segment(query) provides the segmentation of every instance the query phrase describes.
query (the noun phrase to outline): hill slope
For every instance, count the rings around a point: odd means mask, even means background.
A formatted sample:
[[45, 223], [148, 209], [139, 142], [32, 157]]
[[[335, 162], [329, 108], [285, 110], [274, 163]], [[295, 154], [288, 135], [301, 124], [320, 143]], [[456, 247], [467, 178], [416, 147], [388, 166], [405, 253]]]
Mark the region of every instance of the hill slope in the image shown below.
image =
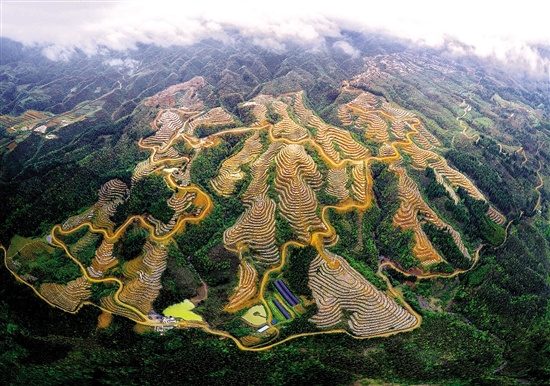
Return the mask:
[[[428, 52], [421, 53], [369, 42], [363, 60], [346, 58], [335, 52], [288, 51], [285, 55], [254, 51], [243, 45], [198, 44], [186, 50], [143, 47], [131, 57], [138, 65], [116, 69], [92, 57], [83, 68], [69, 62], [48, 66], [49, 81], [26, 64], [38, 59], [25, 49], [2, 64], [2, 74], [14, 87], [3, 90], [2, 145], [2, 239], [7, 269], [50, 305], [69, 313], [81, 312], [63, 322], [85, 324], [72, 341], [103, 346], [101, 339], [114, 335], [129, 339], [114, 314], [136, 322], [139, 330], [169, 331], [165, 337], [147, 335], [114, 348], [130, 361], [132, 347], [144, 347], [154, 341], [176, 342], [183, 333], [207, 343], [215, 339], [172, 329], [197, 328], [228, 339], [242, 350], [261, 351], [253, 357], [237, 353], [228, 342], [206, 351], [229, 350], [245, 362], [264, 360], [263, 349], [278, 355], [301, 344], [295, 338], [314, 334], [297, 357], [317, 370], [317, 382], [347, 383], [365, 376], [398, 381], [435, 382], [457, 380], [504, 382], [525, 377], [534, 381], [544, 379], [548, 371], [546, 313], [549, 289], [547, 152], [549, 120], [543, 82], [528, 79], [514, 84], [505, 74], [451, 61]], [[19, 357], [12, 354], [30, 344], [21, 337], [44, 334], [25, 322], [30, 316], [9, 297], [4, 305], [15, 317], [4, 318], [11, 341], [4, 347], [10, 361], [38, 373], [49, 366], [70, 366], [69, 348], [44, 367], [34, 362], [32, 352]], [[323, 345], [342, 346], [341, 364], [324, 357], [313, 360]], [[171, 315], [162, 312], [186, 299], [194, 309]], [[44, 345], [61, 344], [67, 332], [44, 338]], [[48, 326], [60, 314], [38, 307]], [[92, 334], [95, 315], [91, 305], [100, 309], [98, 337]], [[4, 280], [2, 293], [12, 292], [13, 280]], [[296, 381], [305, 382], [305, 377], [289, 370]], [[158, 361], [166, 354], [157, 349]], [[357, 363], [351, 371], [346, 361]], [[221, 362], [216, 369], [228, 372]]]

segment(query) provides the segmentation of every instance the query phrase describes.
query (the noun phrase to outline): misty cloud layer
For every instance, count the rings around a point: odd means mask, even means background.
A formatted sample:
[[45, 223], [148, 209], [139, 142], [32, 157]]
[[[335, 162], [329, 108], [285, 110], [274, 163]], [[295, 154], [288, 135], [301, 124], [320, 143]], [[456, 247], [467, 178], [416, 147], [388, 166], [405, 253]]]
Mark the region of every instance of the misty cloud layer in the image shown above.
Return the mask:
[[[219, 2], [201, 1], [193, 5], [158, 1], [150, 2], [61, 2], [2, 2], [2, 36], [30, 45], [42, 45], [44, 55], [53, 60], [68, 60], [77, 48], [88, 55], [100, 54], [106, 50], [124, 51], [134, 49], [138, 43], [162, 45], [188, 45], [209, 37], [230, 44], [237, 35], [261, 47], [277, 51], [283, 51], [289, 42], [302, 44], [314, 48], [322, 47], [328, 38], [337, 41], [331, 46], [352, 57], [358, 57], [361, 53], [345, 36], [344, 31], [367, 33], [377, 32], [404, 39], [415, 45], [444, 49], [454, 55], [473, 55], [497, 60], [504, 65], [510, 65], [538, 75], [548, 75], [550, 40], [546, 26], [545, 14], [537, 1], [505, 2], [453, 1], [439, 2], [415, 1], [403, 2], [399, 1], [369, 2], [337, 1], [329, 4], [318, 2], [281, 1], [266, 3], [242, 1]], [[544, 57], [539, 48], [547, 51]]]

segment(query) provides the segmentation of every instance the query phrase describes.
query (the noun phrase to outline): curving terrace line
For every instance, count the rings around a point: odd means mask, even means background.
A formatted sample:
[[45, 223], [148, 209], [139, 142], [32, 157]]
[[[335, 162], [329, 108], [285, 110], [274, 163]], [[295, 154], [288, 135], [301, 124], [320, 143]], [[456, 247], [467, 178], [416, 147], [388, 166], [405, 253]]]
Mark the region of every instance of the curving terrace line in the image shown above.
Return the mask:
[[394, 333], [416, 327], [420, 320], [416, 315], [401, 307], [387, 295], [378, 290], [361, 275], [351, 268], [345, 259], [328, 251], [324, 251], [330, 258], [339, 262], [337, 266], [331, 266], [319, 254], [311, 263], [309, 274], [309, 285], [318, 306], [318, 313], [310, 319], [320, 327], [327, 328], [335, 326], [346, 321], [342, 314], [344, 310], [351, 314], [347, 321], [348, 327], [355, 335], [363, 337], [373, 336], [390, 332]]

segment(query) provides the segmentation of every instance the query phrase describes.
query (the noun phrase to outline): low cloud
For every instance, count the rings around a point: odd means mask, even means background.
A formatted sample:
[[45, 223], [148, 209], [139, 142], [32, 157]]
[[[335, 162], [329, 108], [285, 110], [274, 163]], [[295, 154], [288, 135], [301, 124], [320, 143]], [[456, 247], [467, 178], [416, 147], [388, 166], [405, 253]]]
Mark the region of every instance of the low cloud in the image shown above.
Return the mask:
[[355, 48], [349, 43], [341, 40], [334, 43], [333, 44], [333, 48], [340, 50], [347, 55], [353, 58], [356, 58], [360, 56], [360, 51]]
[[127, 74], [132, 75], [134, 71], [134, 70], [139, 64], [139, 62], [135, 60], [127, 58], [123, 59], [119, 58], [116, 58], [112, 59], [106, 60], [102, 63], [109, 66], [114, 67], [122, 71], [125, 71]]
[[344, 31], [385, 34], [404, 39], [415, 45], [443, 49], [454, 55], [474, 55], [495, 60], [503, 66], [512, 65], [532, 73], [549, 74], [549, 58], [535, 47], [550, 48], [550, 38], [542, 26], [546, 25], [545, 15], [536, 1], [526, 0], [516, 4], [510, 2], [496, 5], [490, 2], [456, 1], [437, 2], [421, 1], [389, 1], [374, 3], [362, 3], [346, 0], [328, 3], [304, 1], [281, 1], [267, 4], [248, 1], [219, 2], [204, 0], [193, 4], [181, 4], [161, 1], [147, 2], [77, 2], [71, 1], [49, 2], [2, 2], [2, 35], [29, 45], [42, 45], [44, 55], [53, 60], [68, 60], [78, 50], [93, 56], [105, 50], [125, 51], [134, 49], [140, 43], [163, 46], [192, 44], [206, 38], [232, 43], [235, 36], [240, 36], [261, 47], [276, 51], [284, 51], [289, 43], [305, 45], [312, 48], [322, 48], [328, 37], [335, 41], [332, 46], [353, 58], [361, 54], [345, 37]]

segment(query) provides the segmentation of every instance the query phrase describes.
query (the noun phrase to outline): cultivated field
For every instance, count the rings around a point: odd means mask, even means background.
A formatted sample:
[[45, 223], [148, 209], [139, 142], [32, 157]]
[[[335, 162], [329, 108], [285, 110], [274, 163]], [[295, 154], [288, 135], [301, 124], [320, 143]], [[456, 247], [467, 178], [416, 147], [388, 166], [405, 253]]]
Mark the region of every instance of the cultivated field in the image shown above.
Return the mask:
[[[384, 98], [345, 84], [341, 92], [354, 96], [336, 108], [342, 127], [328, 124], [308, 107], [303, 91], [276, 96], [261, 95], [243, 104], [252, 116], [250, 126], [240, 126], [236, 117], [221, 107], [206, 109], [197, 94], [205, 83], [201, 77], [173, 86], [146, 100], [145, 105], [158, 110], [150, 126], [155, 133], [139, 141], [138, 147], [149, 152], [149, 157], [134, 167], [130, 186], [118, 179], [109, 180], [100, 188], [97, 204], [51, 229], [49, 244], [26, 239], [15, 239], [6, 256], [6, 264], [15, 275], [51, 304], [69, 312], [76, 312], [83, 304], [92, 304], [102, 309], [105, 315], [120, 315], [155, 329], [200, 327], [211, 333], [231, 338], [243, 349], [264, 349], [278, 343], [277, 338], [294, 319], [303, 317], [314, 301], [318, 310], [310, 319], [318, 328], [300, 335], [341, 331], [358, 338], [381, 336], [412, 330], [421, 323], [421, 319], [379, 270], [389, 289], [382, 291], [372, 284], [344, 258], [331, 251], [340, 238], [327, 216], [328, 208], [340, 213], [357, 212], [360, 219], [375, 203], [374, 180], [371, 168], [374, 161], [387, 164], [389, 173], [396, 179], [399, 206], [393, 215], [393, 226], [414, 233], [414, 245], [411, 252], [419, 264], [415, 274], [422, 276], [422, 268], [445, 261], [421, 227], [425, 222], [447, 232], [465, 258], [473, 260], [461, 234], [431, 208], [409, 170], [432, 168], [437, 181], [455, 202], [459, 201], [456, 190], [462, 187], [473, 199], [488, 200], [467, 177], [451, 167], [439, 153], [441, 143], [416, 114], [389, 103]], [[233, 197], [242, 202], [242, 211], [231, 225], [223, 229], [222, 245], [239, 259], [228, 297], [219, 300], [224, 312], [233, 314], [247, 333], [238, 338], [202, 317], [191, 319], [162, 316], [153, 304], [162, 291], [171, 248], [177, 248], [174, 236], [185, 235], [186, 224], [198, 224], [208, 216], [216, 204]], [[132, 188], [151, 175], [161, 176], [171, 194], [165, 204], [173, 214], [163, 221], [150, 213], [132, 214], [121, 224], [113, 220], [118, 209], [128, 202]], [[295, 281], [287, 281], [289, 245], [295, 248], [313, 247], [317, 251], [303, 280], [307, 280], [312, 297], [295, 295]], [[193, 168], [204, 152], [236, 138], [239, 142], [223, 158], [208, 178], [206, 187], [195, 182]], [[56, 253], [74, 268], [72, 277], [63, 284], [34, 276], [37, 259], [49, 259]], [[142, 232], [143, 242], [132, 258], [122, 259], [121, 246], [132, 232]], [[507, 219], [490, 205], [487, 215], [501, 225]], [[356, 248], [361, 249], [369, 235], [359, 232]], [[24, 119], [45, 119], [28, 112]], [[372, 71], [364, 74], [364, 78], [380, 75]], [[105, 287], [100, 291], [93, 291], [99, 284]], [[365, 81], [358, 77], [350, 84]]]

